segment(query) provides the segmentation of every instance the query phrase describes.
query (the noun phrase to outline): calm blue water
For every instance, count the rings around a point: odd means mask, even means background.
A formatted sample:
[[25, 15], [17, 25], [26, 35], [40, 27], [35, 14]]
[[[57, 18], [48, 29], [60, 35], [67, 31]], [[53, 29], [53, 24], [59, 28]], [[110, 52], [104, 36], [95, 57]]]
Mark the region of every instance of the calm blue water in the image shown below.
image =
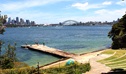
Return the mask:
[[111, 28], [111, 26], [65, 26], [63, 27], [35, 27], [27, 28], [29, 27], [11, 28], [6, 28], [6, 31], [3, 36], [2, 34], [0, 37], [5, 43], [4, 45], [9, 44], [7, 43], [13, 44], [15, 41], [17, 44], [17, 51], [16, 51], [18, 59], [21, 61], [26, 63], [32, 66], [36, 66], [37, 62], [40, 62], [41, 65], [46, 64], [57, 60], [60, 58], [54, 57], [55, 56], [45, 54], [45, 53], [33, 51], [25, 49], [20, 48], [20, 46], [26, 43], [30, 44], [34, 44], [34, 42], [39, 42], [40, 44], [44, 42], [47, 46], [63, 50], [68, 52], [77, 53], [83, 53], [92, 51], [102, 49], [111, 44], [111, 40], [107, 37], [107, 35]]

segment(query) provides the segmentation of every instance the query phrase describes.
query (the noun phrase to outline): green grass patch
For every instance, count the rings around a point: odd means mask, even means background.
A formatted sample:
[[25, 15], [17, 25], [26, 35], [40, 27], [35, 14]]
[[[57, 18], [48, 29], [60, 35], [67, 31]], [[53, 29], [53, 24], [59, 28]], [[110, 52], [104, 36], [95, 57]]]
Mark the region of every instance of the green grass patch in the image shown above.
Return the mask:
[[[108, 51], [113, 52], [111, 51], [116, 52], [113, 56], [110, 57], [99, 61], [100, 62], [104, 64], [105, 63], [109, 62], [122, 56], [126, 53], [126, 50], [109, 50], [106, 52], [110, 52]], [[103, 53], [104, 53], [104, 52], [103, 51]], [[101, 54], [102, 54], [102, 53], [101, 52]]]
[[90, 68], [91, 68], [89, 63], [85, 63], [87, 64], [73, 64], [71, 65], [58, 68], [53, 68], [42, 70], [41, 69], [40, 73], [45, 74], [80, 74], [85, 73], [85, 72], [90, 70]]
[[126, 64], [126, 63], [121, 63], [121, 64], [109, 65], [109, 67], [116, 67], [125, 66]]
[[126, 55], [126, 50], [122, 50], [118, 49], [120, 50], [107, 50], [101, 53], [102, 54], [113, 54], [113, 52], [116, 52], [114, 55], [108, 58], [101, 60], [97, 61], [104, 64], [107, 66], [111, 67], [113, 69], [119, 68], [124, 69], [126, 70], [126, 57], [125, 53]]
[[100, 53], [102, 54], [114, 54], [115, 51], [111, 49], [107, 49], [109, 50], [104, 50], [104, 51]]
[[[57, 68], [62, 67], [66, 65], [66, 62], [61, 62], [63, 63], [56, 64], [51, 66], [51, 68]], [[75, 63], [76, 63], [76, 62], [75, 61]]]
[[[102, 64], [109, 62], [109, 61], [117, 58], [118, 57], [112, 56], [111, 57], [101, 60], [97, 61], [102, 63], [104, 63]], [[116, 55], [116, 54], [115, 53], [115, 55]]]
[[125, 60], [121, 60], [116, 62], [111, 62], [113, 63], [106, 64], [107, 66], [112, 65], [122, 64], [126, 63], [126, 58]]
[[111, 61], [111, 62], [115, 62], [126, 59], [126, 55], [120, 58], [118, 58], [116, 59]]

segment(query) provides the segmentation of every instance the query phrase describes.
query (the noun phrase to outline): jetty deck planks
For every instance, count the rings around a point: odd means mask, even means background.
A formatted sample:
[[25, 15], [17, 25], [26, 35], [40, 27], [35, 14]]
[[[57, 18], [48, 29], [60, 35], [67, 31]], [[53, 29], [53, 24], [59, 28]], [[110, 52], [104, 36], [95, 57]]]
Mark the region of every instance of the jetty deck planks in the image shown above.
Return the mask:
[[27, 48], [28, 49], [40, 51], [54, 55], [55, 55], [67, 58], [71, 58], [77, 56], [77, 55], [73, 53], [69, 53], [58, 49], [52, 48], [49, 47], [44, 45], [39, 45], [36, 44], [32, 45], [24, 45], [20, 46], [23, 48]]

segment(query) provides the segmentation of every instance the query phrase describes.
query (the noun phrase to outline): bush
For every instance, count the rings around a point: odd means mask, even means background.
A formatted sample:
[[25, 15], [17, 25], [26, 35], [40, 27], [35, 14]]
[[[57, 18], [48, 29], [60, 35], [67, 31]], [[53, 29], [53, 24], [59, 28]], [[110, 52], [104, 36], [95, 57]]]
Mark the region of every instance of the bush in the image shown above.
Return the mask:
[[84, 64], [80, 64], [74, 63], [76, 64], [70, 64], [72, 65], [62, 67], [60, 68], [53, 68], [42, 70], [41, 71], [42, 74], [80, 74], [85, 73], [85, 72], [90, 70], [90, 68], [91, 68], [89, 63]]
[[[5, 53], [2, 55], [0, 55], [0, 68], [5, 69], [9, 69], [14, 67], [14, 62], [18, 61], [17, 60], [15, 51], [16, 49], [16, 44], [13, 46], [11, 46], [10, 43], [6, 49]], [[0, 50], [0, 52], [1, 52], [1, 51]]]
[[113, 41], [112, 45], [112, 49], [126, 48], [126, 14], [120, 19], [119, 20], [117, 23], [113, 24], [111, 31], [108, 33], [108, 35], [112, 40]]
[[[40, 74], [80, 74], [85, 73], [85, 72], [90, 70], [90, 68], [91, 68], [89, 63], [84, 64], [80, 64], [74, 63], [76, 64], [72, 64], [68, 66], [64, 66], [59, 68], [52, 68], [48, 69], [40, 70]], [[2, 74], [37, 74], [37, 69], [33, 67], [25, 67], [23, 68], [10, 69], [6, 69], [0, 70], [0, 72]]]
[[20, 68], [25, 67], [29, 67], [26, 63], [20, 62], [14, 62], [14, 68]]
[[36, 68], [32, 67], [26, 67], [22, 68], [12, 69], [4, 69], [0, 71], [1, 73], [2, 74], [34, 74], [36, 72]]
[[12, 59], [8, 58], [4, 58], [2, 61], [2, 63], [1, 67], [4, 69], [8, 69], [13, 68], [14, 64], [12, 61]]

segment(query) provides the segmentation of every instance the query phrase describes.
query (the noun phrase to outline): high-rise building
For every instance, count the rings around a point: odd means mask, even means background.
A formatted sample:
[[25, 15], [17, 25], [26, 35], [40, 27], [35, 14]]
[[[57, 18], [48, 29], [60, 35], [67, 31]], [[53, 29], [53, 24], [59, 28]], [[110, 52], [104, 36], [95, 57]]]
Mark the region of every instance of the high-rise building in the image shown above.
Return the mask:
[[20, 18], [20, 25], [25, 25], [24, 19]]
[[19, 17], [16, 17], [16, 23], [18, 26], [19, 22]]
[[14, 24], [16, 24], [16, 20], [13, 19], [12, 22], [12, 24], [16, 25]]
[[31, 21], [31, 25], [35, 25], [35, 21]]
[[11, 17], [9, 17], [8, 20], [8, 24], [11, 24]]
[[11, 17], [9, 17], [7, 23], [5, 24], [9, 24], [20, 25], [35, 25], [35, 21], [31, 21], [27, 19], [28, 20], [23, 21], [25, 20], [22, 18], [16, 17], [16, 19], [11, 19]]
[[30, 25], [30, 21], [28, 20], [26, 20], [26, 25]]

